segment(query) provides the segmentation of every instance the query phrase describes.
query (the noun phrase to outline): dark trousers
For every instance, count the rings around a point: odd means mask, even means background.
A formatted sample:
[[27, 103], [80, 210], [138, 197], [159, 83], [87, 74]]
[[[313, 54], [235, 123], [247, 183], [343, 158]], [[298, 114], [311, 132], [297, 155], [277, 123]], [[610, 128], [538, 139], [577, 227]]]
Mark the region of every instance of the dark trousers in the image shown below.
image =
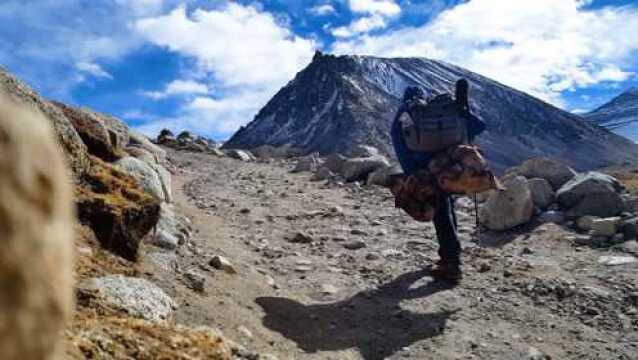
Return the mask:
[[454, 200], [451, 195], [442, 192], [439, 196], [439, 202], [437, 210], [433, 220], [436, 231], [439, 248], [438, 252], [441, 260], [450, 261], [460, 261], [460, 255], [461, 249], [457, 233], [457, 223], [454, 205]]

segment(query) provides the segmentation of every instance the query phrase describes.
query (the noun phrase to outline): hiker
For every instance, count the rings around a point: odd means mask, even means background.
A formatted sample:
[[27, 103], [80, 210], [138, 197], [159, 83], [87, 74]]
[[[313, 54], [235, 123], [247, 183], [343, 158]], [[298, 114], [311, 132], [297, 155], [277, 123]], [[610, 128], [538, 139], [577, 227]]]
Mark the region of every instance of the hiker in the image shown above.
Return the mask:
[[[461, 249], [457, 232], [457, 221], [454, 206], [454, 200], [450, 194], [440, 191], [439, 190], [433, 220], [439, 245], [439, 260], [436, 267], [432, 269], [431, 273], [435, 279], [457, 282], [462, 278], [460, 253]], [[399, 108], [392, 124], [391, 135], [396, 154], [405, 176], [410, 176], [421, 170], [426, 169], [435, 153], [411, 150], [407, 143], [402, 121], [403, 117], [407, 115], [410, 108], [415, 102], [427, 103], [429, 101], [435, 100], [443, 95], [432, 98], [428, 98], [424, 92], [418, 87], [408, 87], [405, 91], [402, 104]], [[475, 137], [485, 130], [485, 123], [470, 113], [468, 97], [468, 82], [464, 79], [457, 81], [455, 98], [451, 100], [455, 103], [463, 117], [465, 143], [471, 143]]]

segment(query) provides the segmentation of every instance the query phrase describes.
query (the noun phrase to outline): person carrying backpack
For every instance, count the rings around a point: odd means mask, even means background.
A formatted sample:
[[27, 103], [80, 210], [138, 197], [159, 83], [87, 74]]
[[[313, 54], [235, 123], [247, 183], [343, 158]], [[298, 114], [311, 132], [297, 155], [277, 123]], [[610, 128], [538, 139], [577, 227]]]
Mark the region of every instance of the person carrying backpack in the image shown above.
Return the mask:
[[[438, 153], [444, 151], [451, 146], [470, 142], [486, 129], [485, 123], [470, 113], [468, 97], [469, 84], [464, 78], [456, 82], [456, 93], [454, 99], [449, 93], [428, 98], [420, 88], [414, 86], [406, 88], [402, 102], [391, 125], [391, 136], [397, 157], [405, 175], [409, 176], [428, 168], [431, 159]], [[460, 255], [461, 249], [457, 232], [457, 222], [452, 195], [439, 190], [433, 220], [439, 245], [438, 252], [440, 259], [431, 273], [435, 279], [457, 282], [462, 278]]]

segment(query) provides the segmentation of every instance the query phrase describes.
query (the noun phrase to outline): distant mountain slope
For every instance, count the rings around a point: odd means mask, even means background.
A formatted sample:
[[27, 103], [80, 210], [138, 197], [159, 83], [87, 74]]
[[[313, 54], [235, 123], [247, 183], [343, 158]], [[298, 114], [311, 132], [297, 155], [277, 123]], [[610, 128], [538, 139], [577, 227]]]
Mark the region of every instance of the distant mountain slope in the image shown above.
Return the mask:
[[288, 145], [299, 148], [305, 152], [346, 153], [363, 143], [375, 146], [388, 155], [394, 156], [389, 135], [390, 124], [405, 87], [409, 85], [419, 85], [433, 93], [452, 91], [454, 82], [462, 76], [471, 82], [471, 105], [474, 112], [488, 123], [489, 131], [479, 139], [489, 158], [499, 170], [532, 157], [547, 156], [559, 158], [579, 169], [593, 168], [613, 163], [638, 162], [638, 147], [628, 140], [583, 120], [577, 116], [556, 108], [538, 99], [461, 68], [442, 62], [419, 58], [403, 58], [389, 59], [370, 57], [325, 55], [318, 52], [311, 63], [273, 97], [248, 126], [241, 128], [224, 146], [228, 148], [251, 148], [265, 144], [274, 145]]
[[607, 103], [589, 113], [584, 115], [585, 118], [597, 124], [605, 127], [615, 132], [628, 137], [634, 141], [638, 141], [638, 88], [633, 88], [624, 92]]

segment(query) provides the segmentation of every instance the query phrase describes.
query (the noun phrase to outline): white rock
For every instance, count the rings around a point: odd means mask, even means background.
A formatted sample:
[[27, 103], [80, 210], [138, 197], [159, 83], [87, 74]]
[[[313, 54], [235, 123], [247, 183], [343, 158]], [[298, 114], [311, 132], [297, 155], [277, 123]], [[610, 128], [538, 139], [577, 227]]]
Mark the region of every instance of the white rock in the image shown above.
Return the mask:
[[161, 289], [157, 286], [145, 279], [139, 278], [127, 277], [120, 275], [111, 275], [99, 278], [93, 278], [83, 281], [77, 286], [80, 291], [87, 292], [99, 297], [105, 302], [110, 305], [125, 311], [131, 315], [137, 317], [151, 321], [161, 322], [169, 319], [176, 305], [172, 299]]
[[611, 266], [630, 264], [638, 262], [638, 258], [631, 256], [602, 256], [598, 258], [598, 263], [602, 265]]
[[509, 179], [504, 182], [504, 186], [507, 190], [493, 192], [481, 208], [480, 213], [480, 221], [489, 229], [497, 231], [503, 231], [528, 222], [532, 217], [534, 210], [534, 205], [531, 192], [526, 179], [520, 176], [516, 176]]
[[224, 257], [217, 255], [212, 258], [209, 263], [210, 265], [219, 270], [222, 270], [229, 274], [237, 274], [237, 271], [234, 266], [229, 260]]

